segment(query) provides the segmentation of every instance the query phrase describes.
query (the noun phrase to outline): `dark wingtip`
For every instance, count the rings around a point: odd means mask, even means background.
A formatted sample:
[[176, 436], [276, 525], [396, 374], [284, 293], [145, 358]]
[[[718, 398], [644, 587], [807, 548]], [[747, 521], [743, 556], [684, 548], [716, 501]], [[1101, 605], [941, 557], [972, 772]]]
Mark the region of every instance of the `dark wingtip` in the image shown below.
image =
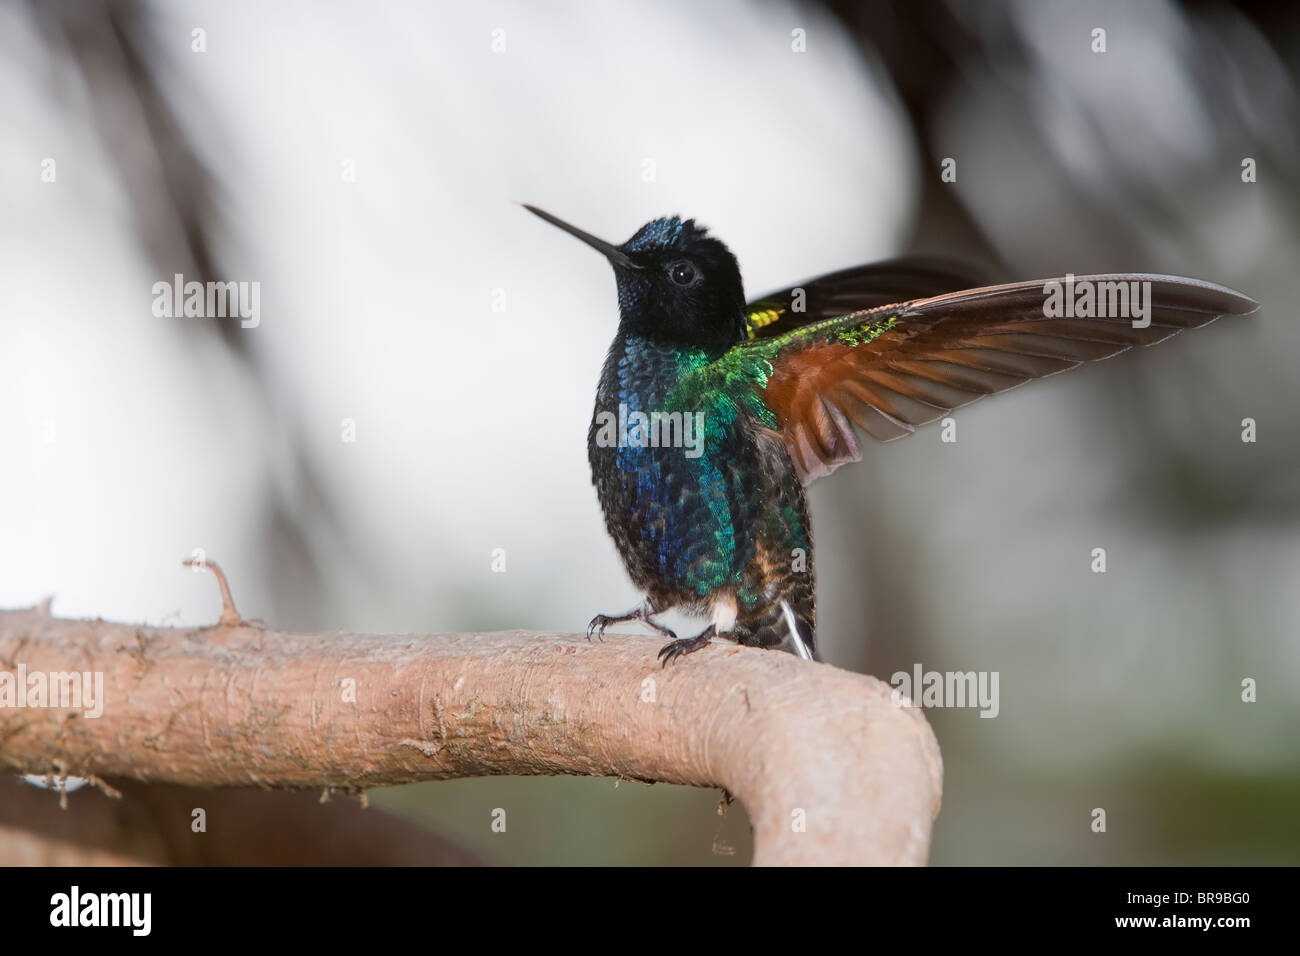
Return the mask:
[[1139, 275], [1133, 278], [1149, 280], [1158, 285], [1165, 296], [1174, 302], [1206, 312], [1213, 312], [1219, 315], [1250, 315], [1260, 308], [1259, 303], [1240, 292], [1219, 284], [1190, 278], [1162, 275]]
[[1241, 308], [1233, 314], [1245, 316], [1253, 314], [1260, 309], [1260, 305], [1257, 301], [1237, 292]]
[[1134, 274], [1077, 275], [1073, 277], [1076, 283], [1085, 280], [1100, 282], [1111, 280], [1142, 281], [1150, 282], [1157, 303], [1165, 306], [1196, 311], [1217, 316], [1236, 315], [1244, 316], [1256, 312], [1260, 307], [1259, 303], [1240, 292], [1220, 284], [1187, 277], [1159, 274], [1132, 273]]

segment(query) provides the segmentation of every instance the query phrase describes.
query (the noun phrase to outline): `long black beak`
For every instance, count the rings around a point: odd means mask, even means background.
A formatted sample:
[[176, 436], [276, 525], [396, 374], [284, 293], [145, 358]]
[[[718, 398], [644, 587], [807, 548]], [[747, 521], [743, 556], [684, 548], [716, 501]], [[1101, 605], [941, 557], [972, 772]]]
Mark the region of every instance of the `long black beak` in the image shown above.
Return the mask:
[[592, 235], [534, 206], [524, 203], [524, 208], [551, 224], [561, 229], [601, 252], [614, 266], [631, 269], [642, 268], [625, 255], [619, 248]]

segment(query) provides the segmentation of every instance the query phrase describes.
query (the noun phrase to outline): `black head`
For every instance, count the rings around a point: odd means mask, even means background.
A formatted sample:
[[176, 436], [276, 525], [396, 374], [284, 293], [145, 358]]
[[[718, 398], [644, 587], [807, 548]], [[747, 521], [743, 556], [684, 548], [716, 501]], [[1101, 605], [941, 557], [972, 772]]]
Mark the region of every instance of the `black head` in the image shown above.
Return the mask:
[[746, 333], [744, 288], [737, 261], [726, 246], [692, 221], [673, 217], [650, 221], [622, 246], [613, 246], [527, 204], [526, 209], [601, 251], [613, 265], [618, 285], [621, 330], [662, 341], [692, 345], [726, 347], [744, 340]]

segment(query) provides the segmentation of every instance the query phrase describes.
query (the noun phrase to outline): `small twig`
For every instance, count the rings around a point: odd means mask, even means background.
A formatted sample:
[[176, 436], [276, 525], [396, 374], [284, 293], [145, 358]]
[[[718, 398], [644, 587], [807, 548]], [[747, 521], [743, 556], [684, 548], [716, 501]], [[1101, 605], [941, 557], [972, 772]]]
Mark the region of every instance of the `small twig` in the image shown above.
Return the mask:
[[122, 796], [121, 792], [105, 781], [95, 775], [91, 774], [88, 778], [89, 783], [98, 789], [111, 799], [120, 800]]
[[223, 608], [218, 622], [219, 626], [237, 627], [242, 625], [243, 621], [236, 609], [228, 583], [223, 571], [215, 561], [207, 560], [197, 560], [192, 558], [184, 561], [183, 566], [194, 568], [210, 570], [216, 577], [220, 590]]

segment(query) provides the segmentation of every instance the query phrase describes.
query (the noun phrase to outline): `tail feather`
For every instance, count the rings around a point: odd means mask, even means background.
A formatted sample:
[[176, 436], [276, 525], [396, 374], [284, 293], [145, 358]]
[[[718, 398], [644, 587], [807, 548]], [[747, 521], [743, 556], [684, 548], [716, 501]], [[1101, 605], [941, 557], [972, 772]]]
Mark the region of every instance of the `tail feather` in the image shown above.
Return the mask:
[[747, 645], [785, 651], [806, 660], [813, 661], [821, 660], [816, 651], [815, 636], [811, 607], [796, 610], [789, 600], [783, 598], [776, 603], [765, 608], [748, 627], [738, 625], [737, 632], [739, 642]]
[[787, 629], [788, 640], [797, 656], [810, 661], [815, 660], [813, 649], [814, 641], [811, 626], [806, 622], [800, 622], [796, 617], [788, 601], [782, 600], [781, 606]]

